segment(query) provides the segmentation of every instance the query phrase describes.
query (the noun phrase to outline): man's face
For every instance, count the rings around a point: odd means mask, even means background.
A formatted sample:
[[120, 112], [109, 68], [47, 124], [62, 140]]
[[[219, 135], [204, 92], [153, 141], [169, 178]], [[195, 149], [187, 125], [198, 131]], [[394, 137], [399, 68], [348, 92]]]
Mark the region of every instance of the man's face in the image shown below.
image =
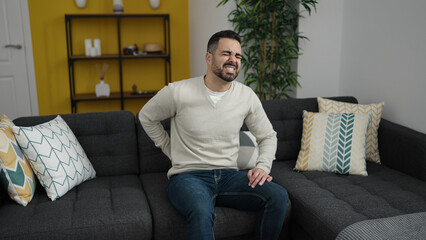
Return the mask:
[[219, 40], [217, 49], [214, 53], [210, 53], [211, 55], [211, 69], [214, 74], [225, 81], [230, 82], [234, 80], [237, 77], [240, 70], [241, 62], [241, 47], [239, 42], [233, 39], [223, 38]]

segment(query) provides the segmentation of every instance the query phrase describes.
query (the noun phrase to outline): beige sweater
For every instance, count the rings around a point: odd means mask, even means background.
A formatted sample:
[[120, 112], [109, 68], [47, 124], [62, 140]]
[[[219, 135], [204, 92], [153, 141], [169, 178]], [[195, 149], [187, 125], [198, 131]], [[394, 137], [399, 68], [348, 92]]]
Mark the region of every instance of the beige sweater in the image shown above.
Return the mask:
[[[244, 122], [256, 138], [259, 145], [259, 156], [255, 167], [261, 168], [269, 174], [275, 155], [277, 143], [276, 133], [266, 115], [258, 98], [252, 89], [238, 82], [232, 82], [232, 86], [215, 105], [209, 96], [202, 76], [172, 83], [160, 90], [139, 112], [139, 119], [145, 131], [154, 142], [171, 160], [172, 166], [168, 173], [168, 177], [175, 174], [193, 170], [232, 169], [237, 169], [237, 160], [239, 148], [239, 131]], [[160, 121], [171, 117], [171, 137], [166, 133]]]

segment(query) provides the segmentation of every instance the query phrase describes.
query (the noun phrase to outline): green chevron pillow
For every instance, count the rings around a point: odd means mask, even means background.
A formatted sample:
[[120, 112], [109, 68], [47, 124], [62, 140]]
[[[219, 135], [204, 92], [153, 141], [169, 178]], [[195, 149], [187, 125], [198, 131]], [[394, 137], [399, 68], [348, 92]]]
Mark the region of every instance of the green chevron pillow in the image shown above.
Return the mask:
[[302, 136], [301, 147], [295, 168], [296, 170], [307, 171], [311, 170], [333, 172], [341, 174], [350, 174], [367, 176], [365, 154], [366, 137], [367, 129], [372, 115], [365, 113], [316, 113], [303, 111], [303, 132]]
[[53, 201], [61, 197], [74, 187], [87, 180], [94, 178], [96, 173], [79, 142], [65, 121], [59, 115], [54, 119], [45, 123], [31, 127], [13, 127], [14, 134], [25, 155], [27, 156], [36, 175], [41, 184], [45, 189], [49, 198]]
[[33, 198], [36, 186], [35, 181], [35, 177], [29, 164], [27, 159], [23, 154], [13, 134], [12, 129], [14, 125], [12, 121], [4, 115], [3, 115], [0, 121], [0, 181], [3, 186], [8, 192], [9, 196], [16, 202], [25, 207]]

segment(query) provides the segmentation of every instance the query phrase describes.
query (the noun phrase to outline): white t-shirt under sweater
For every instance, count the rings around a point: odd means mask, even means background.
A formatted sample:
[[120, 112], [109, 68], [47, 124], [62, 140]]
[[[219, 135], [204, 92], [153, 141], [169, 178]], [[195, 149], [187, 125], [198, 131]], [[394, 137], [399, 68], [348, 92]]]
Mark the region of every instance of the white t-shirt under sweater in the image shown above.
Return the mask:
[[[158, 147], [171, 159], [172, 167], [168, 172], [168, 176], [194, 170], [238, 169], [236, 161], [239, 149], [239, 132], [244, 122], [256, 138], [259, 145], [259, 156], [255, 166], [269, 173], [274, 159], [277, 145], [276, 133], [266, 115], [259, 99], [252, 89], [239, 82], [233, 81], [231, 87], [215, 105], [205, 87], [203, 76], [172, 83], [160, 90], [139, 112], [139, 119], [145, 131]], [[171, 117], [171, 129], [170, 138], [160, 122]]]
[[206, 87], [205, 88], [207, 92], [208, 92], [209, 96], [215, 105], [226, 93], [227, 93], [227, 91], [223, 92], [217, 92], [213, 91]]

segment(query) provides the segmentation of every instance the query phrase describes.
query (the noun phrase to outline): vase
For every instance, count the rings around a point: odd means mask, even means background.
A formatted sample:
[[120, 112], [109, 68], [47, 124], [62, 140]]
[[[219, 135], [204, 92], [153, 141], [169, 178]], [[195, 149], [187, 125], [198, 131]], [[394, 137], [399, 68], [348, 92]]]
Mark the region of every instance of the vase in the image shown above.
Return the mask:
[[160, 4], [160, 0], [149, 0], [150, 4], [153, 9], [157, 9], [158, 8]]
[[110, 95], [110, 89], [109, 84], [104, 83], [104, 81], [105, 80], [101, 79], [100, 83], [96, 85], [95, 91], [96, 95], [96, 97], [109, 97]]
[[122, 0], [113, 0], [113, 12], [116, 13], [123, 13], [124, 9], [123, 11], [123, 4]]
[[75, 0], [76, 5], [80, 8], [84, 8], [86, 5], [86, 0]]

